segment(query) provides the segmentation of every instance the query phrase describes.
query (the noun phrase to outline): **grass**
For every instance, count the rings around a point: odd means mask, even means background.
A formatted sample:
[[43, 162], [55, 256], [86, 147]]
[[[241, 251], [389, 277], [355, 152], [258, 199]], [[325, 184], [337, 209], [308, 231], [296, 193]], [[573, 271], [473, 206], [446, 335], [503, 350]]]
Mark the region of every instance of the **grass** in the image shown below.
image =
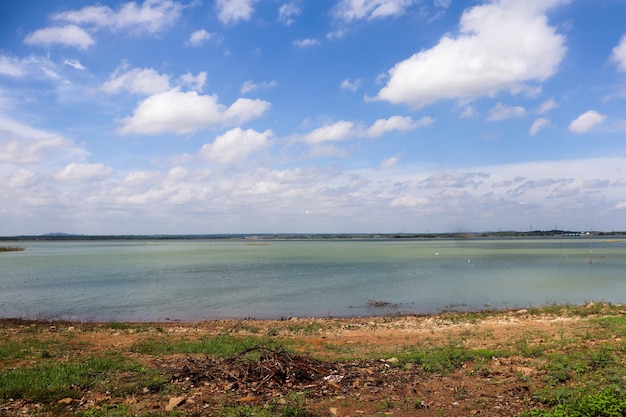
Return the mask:
[[[108, 355], [67, 362], [44, 363], [40, 365], [10, 369], [0, 373], [0, 399], [4, 400], [25, 398], [32, 401], [53, 402], [63, 398], [80, 398], [83, 391], [94, 388], [122, 395], [136, 392], [142, 388], [154, 389], [165, 383], [165, 379], [159, 376], [157, 372], [145, 368], [119, 355]], [[131, 375], [124, 378], [117, 378], [121, 373]]]
[[179, 340], [172, 340], [165, 337], [147, 339], [134, 344], [130, 349], [134, 352], [152, 355], [179, 354], [204, 354], [219, 358], [235, 355], [254, 347], [262, 347], [274, 349], [287, 349], [286, 344], [269, 338], [264, 338], [253, 336], [240, 337], [228, 335], [208, 336], [204, 336], [194, 340], [185, 339]]
[[[204, 355], [222, 359], [256, 347], [287, 350], [293, 349], [307, 351], [307, 345], [298, 345], [298, 337], [309, 336], [322, 339], [317, 334], [331, 323], [288, 322], [272, 336], [258, 324], [250, 328], [237, 328], [220, 335], [172, 334], [157, 328], [115, 322], [94, 326], [86, 325], [73, 333], [65, 333], [61, 324], [52, 332], [49, 323], [7, 325], [0, 328], [0, 409], [13, 401], [42, 404], [41, 408], [30, 415], [96, 417], [156, 416], [161, 417], [208, 415], [215, 417], [314, 417], [306, 393], [294, 393], [279, 402], [276, 398], [266, 403], [241, 403], [230, 397], [212, 400], [206, 412], [191, 414], [175, 410], [169, 412], [136, 407], [132, 400], [151, 396], [166, 404], [168, 395], [188, 395], [191, 386], [173, 383], [166, 373], [149, 365], [170, 355]], [[497, 358], [508, 358], [506, 362], [532, 370], [530, 374], [513, 375], [528, 391], [534, 407], [524, 412], [520, 417], [622, 417], [626, 414], [626, 310], [621, 306], [599, 303], [585, 306], [553, 306], [510, 313], [515, 315], [558, 316], [574, 318], [552, 331], [526, 329], [498, 344], [492, 343], [493, 334], [480, 333], [470, 326], [452, 336], [396, 347], [340, 343], [320, 342], [321, 349], [316, 354], [327, 359], [349, 361], [366, 358], [398, 358], [395, 366], [418, 369], [435, 378], [451, 374], [462, 368], [453, 378], [463, 374], [498, 381]], [[103, 331], [124, 339], [132, 334], [135, 342], [118, 348], [108, 347], [96, 351], [79, 332], [96, 334]], [[81, 399], [90, 393], [105, 393], [113, 397], [111, 403], [103, 402], [93, 407], [85, 405], [72, 411], [56, 402], [65, 398]], [[380, 415], [406, 404], [415, 409], [425, 407], [417, 397], [379, 399]], [[448, 323], [477, 323], [497, 313], [450, 313], [438, 318]], [[473, 394], [469, 388], [456, 391], [455, 401], [464, 401]], [[490, 404], [485, 396], [485, 407]], [[10, 417], [24, 414], [17, 412]]]
[[407, 363], [419, 365], [424, 371], [439, 374], [447, 374], [460, 367], [465, 363], [478, 358], [478, 353], [469, 349], [451, 344], [445, 346], [436, 348], [416, 349], [398, 356], [399, 361], [398, 364], [406, 366]]

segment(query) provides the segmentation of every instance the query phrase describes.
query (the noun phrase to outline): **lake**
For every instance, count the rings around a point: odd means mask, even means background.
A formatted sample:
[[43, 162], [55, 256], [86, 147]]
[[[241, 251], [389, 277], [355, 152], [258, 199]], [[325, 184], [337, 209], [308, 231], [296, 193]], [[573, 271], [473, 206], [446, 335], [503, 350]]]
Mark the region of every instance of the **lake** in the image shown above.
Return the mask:
[[[581, 304], [589, 301], [626, 302], [626, 240], [579, 237], [534, 239], [469, 239], [277, 240], [219, 239], [213, 240], [29, 241], [16, 243], [26, 251], [0, 253], [0, 317], [42, 318], [93, 321], [192, 321], [227, 318], [343, 317], [394, 314], [435, 313], [445, 309], [472, 310], [495, 308], [522, 308], [557, 303]], [[593, 250], [593, 262], [589, 263], [591, 246]]]

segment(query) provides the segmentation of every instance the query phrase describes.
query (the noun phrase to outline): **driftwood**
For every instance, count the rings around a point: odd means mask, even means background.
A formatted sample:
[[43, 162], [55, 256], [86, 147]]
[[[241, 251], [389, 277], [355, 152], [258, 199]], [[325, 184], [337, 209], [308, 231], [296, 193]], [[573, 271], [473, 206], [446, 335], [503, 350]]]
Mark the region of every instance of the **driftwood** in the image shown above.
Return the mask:
[[175, 363], [171, 362], [165, 365], [175, 381], [189, 383], [196, 385], [207, 385], [212, 387], [214, 391], [231, 392], [238, 396], [271, 397], [293, 391], [306, 391], [313, 395], [322, 396], [335, 393], [366, 389], [375, 391], [385, 386], [394, 379], [389, 375], [395, 373], [389, 364], [382, 361], [370, 360], [345, 363], [330, 363], [317, 360], [313, 358], [284, 351], [255, 347], [233, 356], [220, 360], [209, 358], [185, 357]]

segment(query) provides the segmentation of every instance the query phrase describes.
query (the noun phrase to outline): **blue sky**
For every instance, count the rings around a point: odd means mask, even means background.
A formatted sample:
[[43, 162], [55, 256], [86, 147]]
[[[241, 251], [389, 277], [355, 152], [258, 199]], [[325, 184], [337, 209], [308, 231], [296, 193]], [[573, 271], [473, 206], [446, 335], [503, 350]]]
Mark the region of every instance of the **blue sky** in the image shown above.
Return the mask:
[[225, 0], [53, 1], [0, 1], [0, 235], [37, 234], [57, 231], [86, 234], [365, 232], [374, 233], [565, 229], [626, 230], [626, 3], [620, 0], [504, 0], [482, 1], [426, 0]]

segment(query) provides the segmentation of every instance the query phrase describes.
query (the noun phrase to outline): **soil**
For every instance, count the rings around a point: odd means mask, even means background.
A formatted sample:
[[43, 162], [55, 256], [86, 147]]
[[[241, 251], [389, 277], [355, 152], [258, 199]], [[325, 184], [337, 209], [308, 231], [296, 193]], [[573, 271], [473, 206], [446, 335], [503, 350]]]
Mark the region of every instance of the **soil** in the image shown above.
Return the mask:
[[[429, 372], [411, 363], [399, 367], [396, 356], [413, 348], [436, 348], [456, 346], [472, 349], [509, 350], [522, 340], [530, 346], [540, 345], [557, 336], [564, 339], [587, 330], [589, 321], [587, 317], [531, 314], [526, 310], [472, 316], [459, 313], [423, 316], [382, 317], [337, 319], [241, 320], [209, 321], [197, 323], [147, 323], [115, 327], [110, 324], [78, 323], [35, 323], [18, 320], [0, 320], [0, 336], [6, 339], [29, 331], [42, 340], [53, 338], [69, 333], [77, 355], [93, 355], [115, 350], [169, 376], [173, 387], [165, 391], [145, 388], [142, 394], [115, 397], [106, 392], [88, 392], [80, 399], [67, 398], [56, 404], [68, 413], [97, 408], [107, 404], [124, 404], [139, 413], [175, 410], [186, 415], [208, 415], [226, 404], [251, 404], [286, 403], [294, 392], [306, 392], [306, 409], [319, 416], [517, 416], [522, 412], [542, 405], [532, 396], [543, 384], [541, 361], [525, 356], [489, 357], [480, 362], [465, 361], [458, 369], [445, 372]], [[221, 360], [200, 355], [144, 355], [131, 348], [139, 342], [161, 337], [190, 340], [208, 335], [263, 336], [292, 343], [289, 351], [256, 348]], [[29, 415], [43, 406], [24, 400], [0, 401], [0, 415]], [[25, 365], [17, 361], [0, 361], [0, 370]]]

